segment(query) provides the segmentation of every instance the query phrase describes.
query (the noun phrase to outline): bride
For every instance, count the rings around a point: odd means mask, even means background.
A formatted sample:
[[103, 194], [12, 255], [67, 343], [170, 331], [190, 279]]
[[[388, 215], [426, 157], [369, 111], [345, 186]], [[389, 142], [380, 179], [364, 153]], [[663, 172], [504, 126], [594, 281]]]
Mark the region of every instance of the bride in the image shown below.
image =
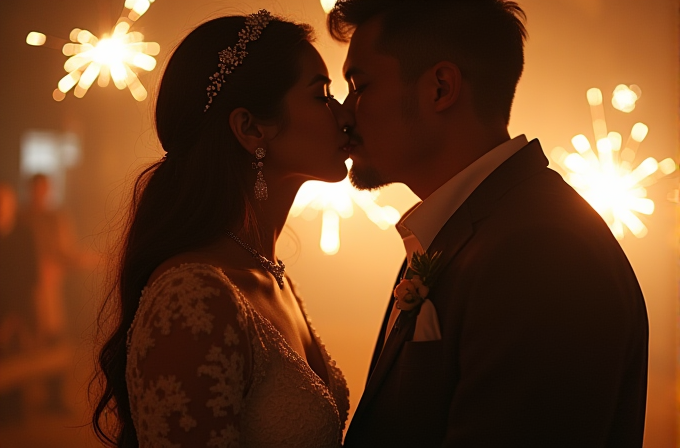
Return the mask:
[[103, 387], [92, 419], [100, 440], [117, 447], [230, 447], [234, 446], [283, 447], [340, 447], [348, 409], [348, 390], [343, 376], [310, 325], [300, 298], [275, 253], [276, 242], [298, 189], [306, 180], [339, 181], [345, 177], [349, 140], [345, 132], [352, 122], [329, 92], [328, 70], [314, 46], [310, 27], [285, 21], [263, 10], [248, 16], [222, 17], [200, 25], [183, 40], [169, 60], [160, 85], [156, 105], [156, 129], [166, 156], [143, 172], [136, 182], [127, 229], [122, 242], [116, 283], [106, 302], [114, 308], [113, 330], [99, 353], [99, 376]]

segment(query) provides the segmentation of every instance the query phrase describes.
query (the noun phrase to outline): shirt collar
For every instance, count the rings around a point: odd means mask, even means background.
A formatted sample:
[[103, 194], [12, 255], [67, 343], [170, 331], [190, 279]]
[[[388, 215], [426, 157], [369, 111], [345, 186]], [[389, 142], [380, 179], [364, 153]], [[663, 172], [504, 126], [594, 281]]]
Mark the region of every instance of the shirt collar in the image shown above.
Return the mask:
[[497, 168], [522, 148], [528, 144], [526, 135], [520, 135], [495, 147], [453, 177], [434, 192], [425, 200], [416, 204], [403, 215], [396, 227], [402, 238], [409, 260], [414, 252], [422, 252], [426, 251], [443, 226], [462, 204], [483, 181]]

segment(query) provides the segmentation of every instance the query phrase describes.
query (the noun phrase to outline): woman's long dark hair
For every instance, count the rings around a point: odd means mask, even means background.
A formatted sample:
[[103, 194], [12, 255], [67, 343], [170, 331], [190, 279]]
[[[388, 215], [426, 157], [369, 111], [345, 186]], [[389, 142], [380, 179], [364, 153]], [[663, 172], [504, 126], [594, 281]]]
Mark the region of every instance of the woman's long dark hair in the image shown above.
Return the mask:
[[99, 352], [97, 370], [91, 385], [96, 401], [92, 422], [97, 437], [108, 446], [137, 447], [138, 443], [131, 416], [125, 375], [127, 359], [127, 333], [138, 307], [142, 290], [156, 267], [172, 256], [208, 245], [223, 236], [227, 229], [252, 228], [253, 215], [248, 193], [254, 183], [254, 174], [250, 168], [252, 157], [238, 142], [230, 130], [229, 113], [238, 107], [244, 107], [261, 120], [284, 120], [283, 96], [299, 79], [301, 68], [300, 57], [303, 44], [312, 40], [311, 27], [278, 19], [271, 21], [258, 40], [247, 44], [248, 56], [226, 79], [209, 110], [203, 112], [208, 100], [206, 89], [210, 82], [209, 78], [218, 68], [218, 52], [234, 45], [245, 22], [245, 17], [234, 16], [215, 19], [200, 25], [183, 40], [169, 60], [159, 88], [156, 104], [156, 130], [163, 149], [167, 152], [166, 158], [145, 169], [134, 182], [129, 214], [118, 252], [114, 280], [99, 315], [100, 330], [106, 325], [106, 341]]

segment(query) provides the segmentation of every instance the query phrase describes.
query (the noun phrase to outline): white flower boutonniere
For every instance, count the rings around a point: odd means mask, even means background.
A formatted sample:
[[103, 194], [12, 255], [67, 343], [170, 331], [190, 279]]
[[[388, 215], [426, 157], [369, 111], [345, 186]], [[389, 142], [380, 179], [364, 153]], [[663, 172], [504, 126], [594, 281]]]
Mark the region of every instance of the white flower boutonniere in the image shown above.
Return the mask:
[[424, 301], [429, 293], [430, 289], [441, 269], [440, 262], [441, 252], [437, 252], [431, 255], [427, 252], [423, 253], [413, 253], [404, 277], [394, 290], [394, 296], [396, 300], [396, 307], [401, 310], [406, 311], [412, 310]]

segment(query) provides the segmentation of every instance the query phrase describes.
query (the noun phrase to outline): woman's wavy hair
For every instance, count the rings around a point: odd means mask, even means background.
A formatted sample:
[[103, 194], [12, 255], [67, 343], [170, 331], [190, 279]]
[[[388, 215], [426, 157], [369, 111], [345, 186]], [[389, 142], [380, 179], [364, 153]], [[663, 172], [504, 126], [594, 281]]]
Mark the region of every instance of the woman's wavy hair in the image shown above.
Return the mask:
[[249, 199], [255, 176], [250, 167], [253, 157], [238, 143], [229, 126], [229, 115], [235, 108], [244, 107], [259, 119], [285, 123], [284, 96], [300, 77], [302, 49], [305, 43], [314, 41], [310, 26], [274, 18], [263, 31], [259, 39], [248, 43], [246, 59], [225, 80], [209, 109], [205, 111], [210, 76], [217, 71], [220, 51], [233, 46], [245, 24], [245, 16], [231, 16], [214, 19], [198, 26], [179, 44], [167, 63], [157, 95], [155, 111], [156, 132], [167, 157], [146, 168], [135, 181], [125, 226], [116, 255], [112, 281], [99, 315], [99, 329], [105, 340], [98, 354], [97, 370], [89, 388], [96, 401], [91, 423], [97, 436], [106, 445], [120, 447], [137, 447], [138, 443], [131, 415], [126, 381], [127, 335], [138, 307], [141, 293], [153, 271], [164, 261], [175, 255], [205, 246], [222, 237], [227, 229], [255, 232], [253, 208]]

